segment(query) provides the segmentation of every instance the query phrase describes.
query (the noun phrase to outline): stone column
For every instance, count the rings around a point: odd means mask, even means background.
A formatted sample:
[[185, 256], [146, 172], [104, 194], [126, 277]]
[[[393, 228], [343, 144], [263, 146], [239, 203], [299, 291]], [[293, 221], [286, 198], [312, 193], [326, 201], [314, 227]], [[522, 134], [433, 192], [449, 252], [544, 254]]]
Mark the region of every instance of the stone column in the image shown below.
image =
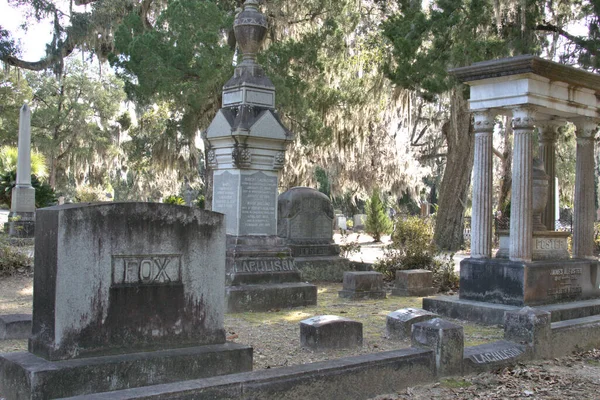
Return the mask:
[[35, 190], [31, 184], [31, 138], [30, 131], [31, 111], [27, 104], [24, 104], [20, 111], [18, 146], [16, 185], [12, 190], [11, 197], [11, 211], [9, 214], [9, 235], [20, 237], [34, 237], [35, 213]]
[[532, 235], [533, 231], [532, 210], [533, 162], [532, 143], [532, 135], [534, 128], [534, 111], [530, 108], [520, 107], [512, 110], [512, 123], [514, 135], [514, 141], [512, 179], [511, 212], [510, 223], [510, 238], [509, 257], [511, 261], [522, 261], [527, 262], [532, 260]]
[[558, 121], [546, 121], [537, 125], [539, 132], [539, 145], [538, 152], [540, 160], [543, 162], [545, 172], [549, 177], [548, 197], [545, 209], [541, 217], [542, 222], [548, 230], [555, 231], [555, 219], [556, 196], [557, 190], [555, 182], [556, 174], [555, 168], [556, 160], [555, 149], [558, 136], [558, 129], [565, 123]]
[[594, 194], [594, 138], [597, 131], [597, 121], [590, 118], [582, 118], [571, 121], [576, 125], [577, 146], [576, 155], [576, 174], [574, 208], [573, 239], [573, 258], [583, 258], [594, 259], [593, 250], [594, 223], [595, 219]]
[[492, 178], [493, 154], [492, 144], [494, 124], [494, 115], [489, 111], [483, 111], [474, 113], [475, 148], [474, 153], [472, 206], [471, 239], [471, 258], [490, 258], [492, 246], [492, 194], [493, 182]]

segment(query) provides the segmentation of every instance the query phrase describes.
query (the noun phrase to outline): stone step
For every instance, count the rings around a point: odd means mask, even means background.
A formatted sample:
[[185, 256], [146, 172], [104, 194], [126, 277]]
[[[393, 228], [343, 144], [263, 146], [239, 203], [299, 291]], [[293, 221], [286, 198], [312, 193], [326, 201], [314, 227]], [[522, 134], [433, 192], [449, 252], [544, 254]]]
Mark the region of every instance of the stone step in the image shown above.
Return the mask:
[[226, 286], [226, 312], [231, 313], [251, 311], [260, 312], [275, 309], [309, 306], [317, 304], [317, 286], [306, 283], [297, 282], [295, 283], [261, 284], [253, 285]]
[[4, 315], [0, 315], [0, 340], [19, 339], [28, 339], [31, 333], [32, 315], [30, 314], [8, 314]]
[[[493, 325], [502, 325], [504, 321], [504, 312], [518, 310], [522, 307], [460, 299], [456, 296], [438, 296], [423, 299], [423, 309], [448, 317]], [[600, 315], [600, 299], [594, 299], [592, 300], [583, 300], [566, 303], [551, 304], [531, 307], [538, 310], [546, 311], [551, 313], [551, 321], [555, 322], [593, 316]]]

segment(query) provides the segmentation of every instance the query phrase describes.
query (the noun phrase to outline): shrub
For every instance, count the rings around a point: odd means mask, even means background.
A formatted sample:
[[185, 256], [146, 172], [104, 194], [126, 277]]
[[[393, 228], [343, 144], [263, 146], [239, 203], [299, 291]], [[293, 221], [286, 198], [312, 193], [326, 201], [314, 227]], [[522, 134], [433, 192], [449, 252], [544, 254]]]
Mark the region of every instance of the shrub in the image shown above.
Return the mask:
[[205, 209], [205, 201], [206, 203], [205, 197], [203, 194], [199, 194], [197, 198], [194, 203], [196, 207], [197, 207], [201, 209]]
[[107, 201], [106, 195], [104, 190], [101, 186], [95, 187], [85, 185], [77, 188], [75, 198], [77, 202], [86, 203], [100, 202]]
[[360, 252], [361, 246], [357, 241], [349, 241], [349, 235], [343, 234], [341, 238], [342, 244], [339, 245], [340, 251], [340, 255], [345, 258], [347, 258], [359, 252]]
[[433, 227], [430, 221], [414, 216], [403, 220], [397, 221], [396, 228], [392, 236], [393, 241], [384, 251], [384, 256], [374, 265], [374, 269], [384, 275], [384, 279], [388, 281], [395, 280], [396, 270], [424, 269], [432, 271], [434, 283], [441, 291], [457, 289], [459, 279], [454, 270], [453, 254], [444, 254], [438, 251], [433, 244]]
[[19, 271], [19, 269], [31, 269], [33, 263], [33, 259], [24, 253], [20, 251], [15, 247], [10, 245], [6, 239], [6, 236], [3, 235], [0, 241], [0, 276], [4, 276], [11, 275]]
[[166, 204], [179, 205], [185, 205], [185, 200], [180, 196], [174, 195], [170, 195], [166, 197], [165, 197], [162, 202]]
[[384, 205], [381, 201], [378, 190], [373, 190], [372, 195], [366, 205], [367, 220], [366, 221], [365, 231], [375, 239], [376, 243], [380, 241], [382, 235], [391, 233], [392, 231], [393, 225], [386, 213]]

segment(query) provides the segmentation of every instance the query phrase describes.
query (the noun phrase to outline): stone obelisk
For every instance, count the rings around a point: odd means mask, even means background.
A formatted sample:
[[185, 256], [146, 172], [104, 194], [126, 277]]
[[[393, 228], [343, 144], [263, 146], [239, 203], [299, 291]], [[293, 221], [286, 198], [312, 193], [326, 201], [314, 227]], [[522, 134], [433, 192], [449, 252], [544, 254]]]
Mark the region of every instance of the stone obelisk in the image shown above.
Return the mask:
[[28, 105], [24, 104], [20, 111], [19, 131], [18, 142], [18, 151], [16, 185], [12, 190], [11, 211], [8, 216], [9, 220], [9, 235], [17, 237], [33, 237], [35, 224], [35, 190], [31, 184], [31, 134], [30, 130], [31, 112]]
[[277, 203], [279, 174], [284, 164], [286, 147], [294, 137], [283, 125], [275, 109], [275, 87], [255, 59], [267, 32], [267, 17], [258, 10], [258, 0], [246, 0], [241, 11], [235, 18], [234, 31], [243, 60], [235, 68], [234, 76], [223, 86], [222, 106], [207, 130], [206, 136], [210, 146], [207, 150], [207, 160], [213, 171], [213, 199], [212, 210], [226, 215], [227, 249], [227, 310], [231, 312], [248, 311], [265, 311], [270, 309], [303, 306], [316, 304], [316, 287], [302, 282], [290, 248], [283, 239], [277, 236]]

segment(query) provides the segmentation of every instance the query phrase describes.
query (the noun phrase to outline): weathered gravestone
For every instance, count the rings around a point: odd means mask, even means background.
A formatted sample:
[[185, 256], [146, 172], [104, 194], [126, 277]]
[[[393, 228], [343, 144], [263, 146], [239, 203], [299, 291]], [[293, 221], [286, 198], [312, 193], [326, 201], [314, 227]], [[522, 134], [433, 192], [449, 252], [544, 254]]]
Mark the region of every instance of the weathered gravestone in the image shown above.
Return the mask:
[[360, 231], [364, 231], [366, 228], [367, 215], [365, 214], [357, 214], [353, 216], [353, 229], [355, 232]]
[[256, 61], [256, 56], [267, 31], [267, 17], [258, 10], [258, 1], [247, 0], [241, 13], [235, 17], [234, 30], [243, 60], [236, 68], [233, 76], [223, 87], [222, 106], [206, 131], [210, 146], [207, 150], [207, 160], [213, 171], [213, 197], [212, 210], [226, 214], [227, 246], [227, 278], [226, 300], [228, 312], [248, 311], [264, 311], [274, 308], [303, 306], [316, 304], [316, 286], [302, 283], [291, 250], [284, 240], [277, 236], [277, 202], [279, 173], [284, 166], [286, 146], [293, 140], [293, 135], [283, 126], [275, 109], [275, 87]]
[[44, 399], [102, 392], [252, 370], [252, 351], [250, 347], [226, 342], [224, 329], [225, 231], [223, 214], [187, 207], [153, 203], [99, 203], [56, 206], [38, 210], [36, 222], [34, 290], [32, 335], [29, 341], [29, 353], [11, 353], [0, 356], [0, 392], [8, 398]]
[[11, 314], [7, 315], [0, 315], [0, 340], [19, 339], [24, 339], [28, 338], [31, 331], [31, 326], [32, 318], [31, 314]]
[[333, 315], [322, 315], [309, 318], [300, 322], [300, 326], [301, 346], [317, 350], [349, 348], [362, 346], [363, 340], [363, 323], [346, 318]]
[[386, 299], [386, 292], [384, 288], [383, 278], [383, 274], [372, 271], [346, 271], [343, 276], [343, 290], [338, 292], [339, 297], [355, 300], [372, 299]]
[[392, 339], [405, 339], [410, 338], [413, 324], [429, 320], [438, 317], [438, 315], [422, 309], [408, 308], [395, 310], [386, 316], [386, 334]]
[[23, 104], [20, 112], [17, 169], [15, 186], [12, 190], [11, 197], [11, 211], [8, 216], [9, 220], [8, 225], [8, 231], [10, 236], [30, 238], [34, 236], [35, 226], [35, 190], [31, 183], [31, 135], [30, 131], [31, 117], [31, 111], [27, 104]]
[[324, 194], [314, 189], [305, 187], [295, 187], [278, 196], [278, 235], [284, 239], [291, 249], [292, 255], [295, 259], [295, 266], [301, 272], [303, 280], [334, 280], [338, 281], [343, 277], [344, 271], [349, 270], [349, 261], [345, 258], [339, 256], [340, 251], [339, 246], [334, 243], [333, 236], [333, 207], [329, 198]]
[[396, 275], [395, 286], [392, 290], [391, 294], [394, 296], [429, 296], [434, 294], [438, 291], [433, 286], [433, 273], [430, 271], [422, 269], [415, 269], [413, 270], [397, 270]]

